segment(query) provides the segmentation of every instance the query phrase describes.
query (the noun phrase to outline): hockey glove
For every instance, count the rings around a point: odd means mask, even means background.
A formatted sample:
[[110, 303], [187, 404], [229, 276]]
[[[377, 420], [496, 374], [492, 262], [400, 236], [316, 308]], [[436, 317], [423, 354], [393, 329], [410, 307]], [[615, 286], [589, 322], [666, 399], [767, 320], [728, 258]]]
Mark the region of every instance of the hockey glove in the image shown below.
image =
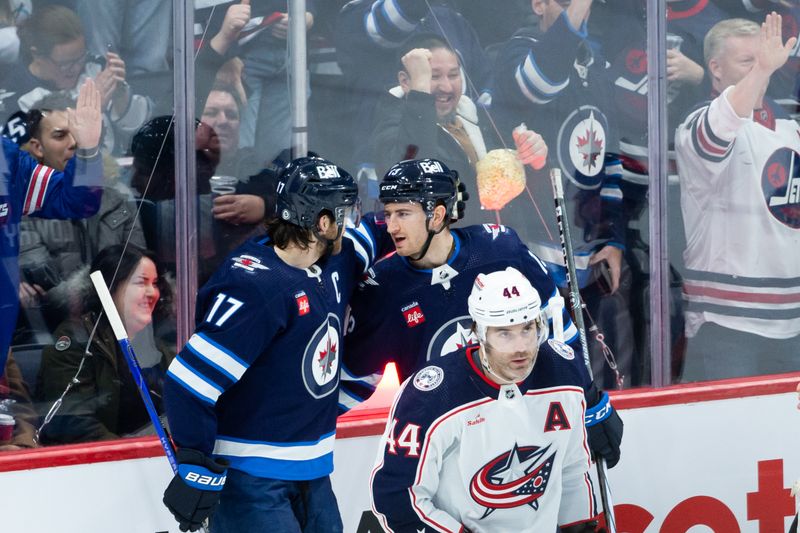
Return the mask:
[[180, 449], [177, 455], [179, 466], [177, 472], [164, 493], [163, 502], [177, 520], [181, 531], [195, 531], [199, 529], [205, 520], [212, 512], [219, 501], [220, 493], [225, 483], [228, 461], [223, 459], [213, 459], [196, 450], [188, 449]]
[[587, 429], [589, 446], [595, 457], [602, 457], [606, 461], [608, 468], [614, 467], [620, 459], [620, 446], [623, 434], [623, 423], [616, 411], [611, 404], [607, 393], [599, 390], [593, 382], [591, 387], [585, 394], [588, 406], [585, 417], [585, 424]]

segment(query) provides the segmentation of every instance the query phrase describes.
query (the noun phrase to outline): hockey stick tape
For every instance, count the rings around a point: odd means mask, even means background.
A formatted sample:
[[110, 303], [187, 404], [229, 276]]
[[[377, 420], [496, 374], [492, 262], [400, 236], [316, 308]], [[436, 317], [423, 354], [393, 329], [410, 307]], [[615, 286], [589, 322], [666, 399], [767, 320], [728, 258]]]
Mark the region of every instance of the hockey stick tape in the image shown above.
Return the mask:
[[126, 332], [119, 314], [108, 288], [100, 271], [96, 271], [90, 274], [91, 280], [100, 299], [103, 308], [113, 329], [116, 339], [120, 341], [127, 339]]

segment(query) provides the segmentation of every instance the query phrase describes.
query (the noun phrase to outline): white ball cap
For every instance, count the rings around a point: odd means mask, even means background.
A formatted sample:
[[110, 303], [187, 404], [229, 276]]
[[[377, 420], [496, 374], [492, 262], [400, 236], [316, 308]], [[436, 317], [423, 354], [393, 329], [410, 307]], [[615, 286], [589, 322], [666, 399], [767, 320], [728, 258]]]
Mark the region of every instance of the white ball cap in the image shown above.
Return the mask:
[[541, 311], [541, 301], [537, 292], [526, 277], [519, 271], [511, 266], [502, 271], [498, 271], [487, 274], [479, 274], [476, 278], [468, 302], [469, 315], [482, 329], [486, 327], [503, 327], [520, 324], [539, 319]]

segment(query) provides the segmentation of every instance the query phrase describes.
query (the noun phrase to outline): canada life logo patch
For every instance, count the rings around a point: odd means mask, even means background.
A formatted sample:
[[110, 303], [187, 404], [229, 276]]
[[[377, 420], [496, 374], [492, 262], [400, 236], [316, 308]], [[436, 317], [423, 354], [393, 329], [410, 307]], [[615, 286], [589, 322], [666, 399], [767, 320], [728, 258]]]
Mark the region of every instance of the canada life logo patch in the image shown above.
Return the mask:
[[294, 295], [298, 308], [298, 316], [304, 316], [310, 312], [310, 305], [308, 297], [304, 291], [300, 291]]
[[761, 184], [767, 208], [773, 217], [783, 224], [793, 229], [800, 229], [800, 154], [791, 148], [784, 147], [775, 151], [768, 159], [763, 169]]
[[502, 453], [487, 463], [473, 475], [469, 488], [470, 495], [474, 501], [485, 508], [482, 519], [488, 516], [496, 510], [514, 508], [527, 505], [538, 511], [539, 500], [545, 493], [555, 460], [556, 452], [548, 453], [550, 446], [542, 448], [538, 446], [520, 446], [515, 443], [512, 449]]
[[403, 307], [402, 306], [401, 311], [409, 328], [415, 327], [425, 322], [425, 318], [417, 301], [415, 301]]

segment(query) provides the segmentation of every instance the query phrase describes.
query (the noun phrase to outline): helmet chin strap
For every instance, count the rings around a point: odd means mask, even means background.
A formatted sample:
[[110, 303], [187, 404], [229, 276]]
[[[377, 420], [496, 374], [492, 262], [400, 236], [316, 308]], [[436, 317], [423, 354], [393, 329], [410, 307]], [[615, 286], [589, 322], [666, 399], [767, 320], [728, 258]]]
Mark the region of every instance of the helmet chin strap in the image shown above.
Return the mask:
[[481, 344], [479, 349], [480, 353], [480, 361], [485, 373], [490, 374], [497, 379], [499, 384], [506, 385], [515, 383], [514, 380], [510, 381], [500, 376], [493, 371], [490, 366], [484, 345], [485, 341], [484, 340]]
[[422, 247], [420, 252], [415, 256], [408, 256], [408, 259], [412, 261], [418, 261], [422, 259], [427, 253], [434, 237], [436, 235], [442, 232], [447, 226], [443, 220], [442, 227], [437, 230], [433, 230], [429, 228], [430, 222], [430, 218], [426, 218], [426, 228], [428, 235], [426, 240]]

